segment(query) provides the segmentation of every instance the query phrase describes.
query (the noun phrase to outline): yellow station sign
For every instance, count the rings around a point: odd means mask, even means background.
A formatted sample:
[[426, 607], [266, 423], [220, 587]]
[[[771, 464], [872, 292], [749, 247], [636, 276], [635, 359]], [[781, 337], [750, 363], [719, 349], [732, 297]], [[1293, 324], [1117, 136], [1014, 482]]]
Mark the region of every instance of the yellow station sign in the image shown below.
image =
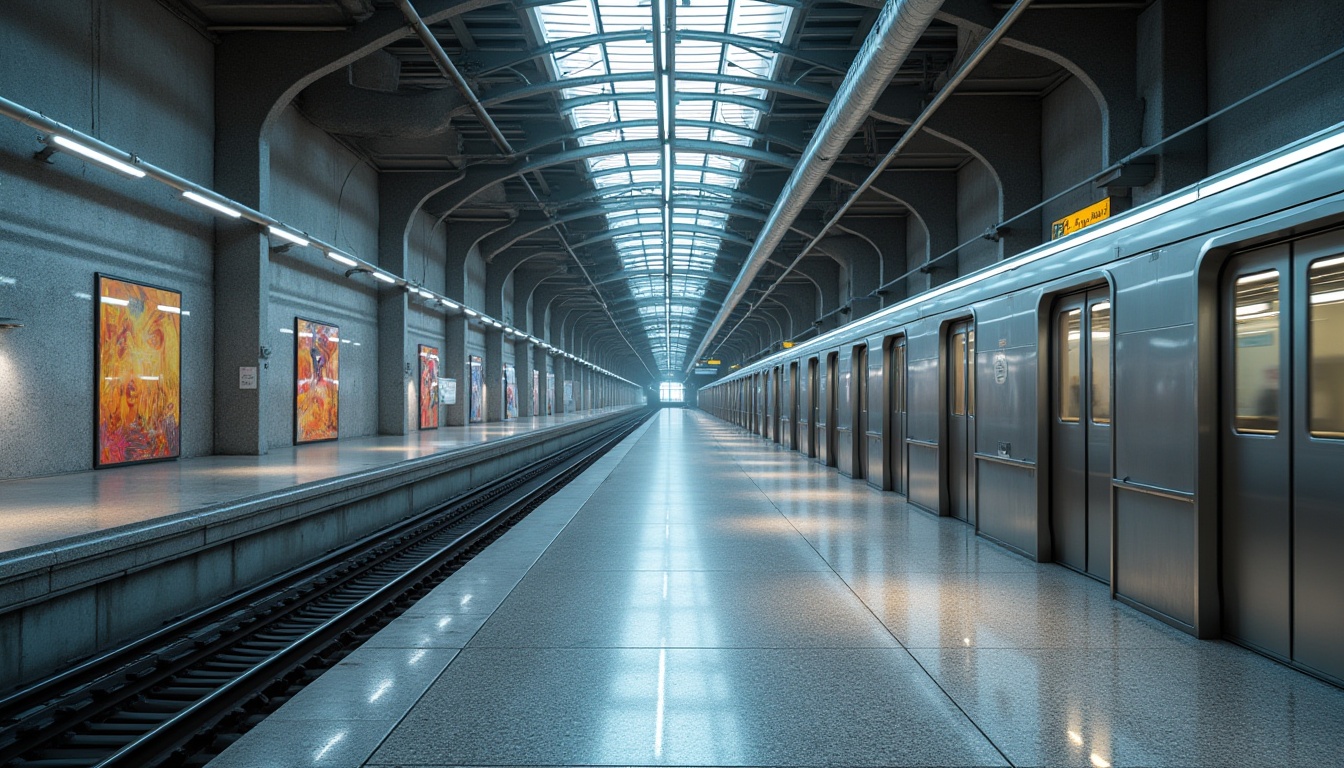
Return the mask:
[[713, 366], [717, 366], [721, 365], [721, 360], [715, 359], [708, 359], [706, 362], [707, 365]]
[[1111, 201], [1109, 197], [1093, 205], [1073, 213], [1052, 223], [1051, 238], [1053, 240], [1063, 237], [1109, 218], [1111, 211]]
[[794, 347], [794, 342], [790, 341], [782, 341], [782, 345], [784, 349], [788, 349]]

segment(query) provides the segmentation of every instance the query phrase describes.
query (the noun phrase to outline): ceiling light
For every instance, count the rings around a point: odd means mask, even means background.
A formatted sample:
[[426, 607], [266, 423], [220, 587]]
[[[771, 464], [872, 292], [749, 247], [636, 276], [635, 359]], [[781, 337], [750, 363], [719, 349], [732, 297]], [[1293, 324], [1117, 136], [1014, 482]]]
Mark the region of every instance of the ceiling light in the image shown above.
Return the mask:
[[330, 259], [348, 267], [358, 267], [358, 261], [336, 251], [330, 250], [326, 252], [326, 256]]
[[463, 307], [463, 312], [469, 317], [477, 317], [478, 313], [473, 310], [469, 308]]
[[125, 162], [66, 138], [60, 135], [51, 135], [51, 141], [59, 146], [118, 171], [136, 178], [142, 178], [147, 175], [144, 171]]
[[426, 289], [421, 288], [417, 290], [418, 295], [423, 298], [430, 299], [434, 299], [434, 294]]
[[446, 298], [439, 300], [441, 304], [445, 307], [449, 309], [456, 309], [461, 306], [456, 303]]
[[383, 282], [390, 284], [394, 284], [397, 282], [395, 278], [383, 272], [374, 271], [370, 273], [374, 276], [373, 277]]
[[198, 193], [188, 190], [183, 193], [183, 197], [231, 218], [237, 219], [241, 217], [241, 212], [237, 210]]
[[270, 234], [304, 248], [312, 244], [309, 240], [281, 228], [272, 225], [268, 225], [268, 230]]

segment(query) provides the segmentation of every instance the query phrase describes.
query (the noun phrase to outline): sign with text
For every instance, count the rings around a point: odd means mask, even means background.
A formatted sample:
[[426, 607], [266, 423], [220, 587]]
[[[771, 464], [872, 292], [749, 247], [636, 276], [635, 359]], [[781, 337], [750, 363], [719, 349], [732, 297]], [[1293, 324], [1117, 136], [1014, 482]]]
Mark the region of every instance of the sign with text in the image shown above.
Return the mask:
[[710, 367], [697, 367], [692, 371], [696, 375], [708, 375], [712, 376], [718, 373], [717, 369]]
[[1097, 203], [1060, 219], [1052, 223], [1051, 232], [1051, 239], [1055, 240], [1068, 235], [1109, 218], [1111, 211], [1111, 200], [1109, 197]]

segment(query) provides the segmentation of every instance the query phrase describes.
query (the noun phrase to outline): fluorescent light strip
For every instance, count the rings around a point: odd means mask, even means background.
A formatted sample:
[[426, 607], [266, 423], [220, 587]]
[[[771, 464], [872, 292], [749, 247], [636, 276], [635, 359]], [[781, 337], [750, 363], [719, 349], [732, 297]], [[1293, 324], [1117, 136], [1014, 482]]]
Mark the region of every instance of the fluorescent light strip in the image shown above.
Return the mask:
[[460, 308], [460, 305], [450, 300], [446, 299], [439, 299], [440, 303], [446, 308], [451, 309], [456, 309]]
[[241, 217], [242, 213], [235, 209], [190, 190], [183, 192], [183, 197], [231, 218], [237, 219]]
[[469, 308], [463, 307], [463, 313], [469, 317], [477, 317], [478, 313], [473, 310]]
[[373, 277], [383, 282], [390, 284], [396, 284], [397, 280], [392, 276], [382, 272], [376, 271], [372, 272]]
[[147, 175], [144, 171], [125, 162], [93, 149], [60, 135], [52, 134], [51, 141], [61, 147], [120, 172], [135, 178], [142, 178]]
[[328, 250], [326, 253], [327, 258], [349, 267], [356, 267], [359, 265], [357, 261], [336, 251]]
[[428, 290], [422, 289], [417, 290], [418, 295], [423, 298], [430, 299], [434, 299], [434, 294]]
[[296, 245], [303, 247], [307, 247], [312, 244], [309, 240], [282, 228], [277, 227], [272, 225], [268, 225], [268, 230], [270, 234]]

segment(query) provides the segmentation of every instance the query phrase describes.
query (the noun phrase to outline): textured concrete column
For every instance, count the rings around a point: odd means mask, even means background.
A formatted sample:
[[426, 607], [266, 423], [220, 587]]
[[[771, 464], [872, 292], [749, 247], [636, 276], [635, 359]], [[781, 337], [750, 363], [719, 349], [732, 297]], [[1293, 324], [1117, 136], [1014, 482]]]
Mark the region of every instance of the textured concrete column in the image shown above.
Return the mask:
[[[256, 455], [268, 452], [267, 424], [264, 416], [266, 397], [272, 387], [284, 387], [285, 382], [272, 379], [268, 359], [288, 351], [268, 348], [270, 273], [269, 240], [255, 224], [216, 219], [214, 302], [216, 311], [214, 341], [214, 453]], [[270, 209], [270, 149], [265, 132], [274, 100], [244, 89], [220, 87], [216, 93], [215, 176], [212, 184], [219, 193], [264, 212]], [[256, 389], [240, 389], [240, 368], [257, 368]], [[217, 82], [231, 81], [232, 73], [227, 72], [228, 56], [216, 61]]]
[[[875, 249], [876, 265], [878, 272], [875, 282], [865, 290], [855, 289], [856, 297], [867, 296], [889, 281], [905, 273], [908, 217], [854, 218], [843, 220], [841, 226], [869, 243]], [[892, 290], [886, 288], [882, 294], [873, 296], [878, 300], [878, 307], [884, 307], [891, 303]]]
[[[409, 344], [407, 330], [409, 306], [408, 295], [402, 289], [380, 288], [378, 299], [378, 401], [380, 434], [401, 435], [415, 428], [415, 404], [407, 384], [416, 369], [416, 352]], [[457, 175], [441, 172], [379, 174], [379, 208], [378, 261], [380, 267], [397, 276], [406, 276], [411, 226], [424, 201], [452, 180]], [[432, 290], [443, 292], [445, 286], [426, 286]]]

